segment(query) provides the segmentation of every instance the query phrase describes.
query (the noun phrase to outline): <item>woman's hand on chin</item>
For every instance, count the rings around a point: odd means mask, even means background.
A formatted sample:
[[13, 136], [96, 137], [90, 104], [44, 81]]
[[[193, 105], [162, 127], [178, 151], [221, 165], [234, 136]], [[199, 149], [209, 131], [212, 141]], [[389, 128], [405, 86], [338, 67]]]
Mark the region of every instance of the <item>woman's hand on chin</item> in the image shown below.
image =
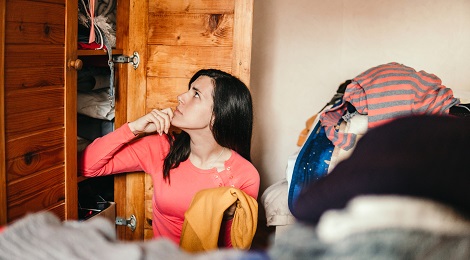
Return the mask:
[[161, 110], [154, 109], [147, 114], [129, 123], [128, 125], [130, 129], [134, 134], [134, 135], [138, 135], [142, 133], [150, 133], [157, 132], [161, 135], [164, 133], [168, 134], [169, 129], [171, 125], [171, 121], [173, 117], [173, 110], [170, 108], [166, 108]]

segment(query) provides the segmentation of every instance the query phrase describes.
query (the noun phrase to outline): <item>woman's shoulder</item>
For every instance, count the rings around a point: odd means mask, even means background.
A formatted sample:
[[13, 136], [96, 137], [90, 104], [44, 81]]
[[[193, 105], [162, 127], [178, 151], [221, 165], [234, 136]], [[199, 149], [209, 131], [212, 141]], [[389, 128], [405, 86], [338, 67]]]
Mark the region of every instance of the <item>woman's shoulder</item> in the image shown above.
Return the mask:
[[235, 178], [239, 188], [254, 198], [258, 197], [260, 182], [260, 176], [258, 171], [254, 165], [249, 161], [234, 151], [232, 151], [232, 155], [229, 163], [230, 171], [233, 171], [233, 175]]
[[256, 168], [252, 163], [242, 156], [235, 151], [234, 150], [230, 150], [232, 151], [232, 154], [228, 161], [230, 165], [244, 171], [247, 171], [258, 174], [258, 170]]

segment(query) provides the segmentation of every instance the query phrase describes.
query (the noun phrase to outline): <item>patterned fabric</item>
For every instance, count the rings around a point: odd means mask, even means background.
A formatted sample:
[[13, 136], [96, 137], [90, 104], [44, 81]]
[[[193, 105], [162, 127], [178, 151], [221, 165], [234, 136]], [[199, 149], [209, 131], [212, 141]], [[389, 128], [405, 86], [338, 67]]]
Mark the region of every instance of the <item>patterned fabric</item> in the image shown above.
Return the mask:
[[288, 205], [291, 212], [293, 205], [303, 188], [325, 176], [328, 172], [329, 164], [334, 148], [334, 146], [331, 141], [327, 138], [324, 127], [320, 127], [320, 122], [315, 127], [300, 152], [295, 163], [294, 169], [288, 195]]
[[368, 127], [369, 129], [386, 123], [396, 118], [414, 114], [448, 114], [450, 107], [459, 104], [459, 100], [453, 97], [452, 90], [443, 86], [441, 81], [437, 76], [422, 71], [416, 72], [413, 68], [397, 63], [390, 63], [374, 67], [364, 72], [353, 79], [352, 83], [347, 86], [343, 100], [343, 104], [320, 115], [321, 126], [325, 127], [327, 136], [334, 144], [346, 150], [352, 149], [355, 143], [355, 134], [346, 134], [337, 132], [335, 128], [339, 123], [347, 108], [347, 103], [352, 104], [360, 114], [368, 115]]

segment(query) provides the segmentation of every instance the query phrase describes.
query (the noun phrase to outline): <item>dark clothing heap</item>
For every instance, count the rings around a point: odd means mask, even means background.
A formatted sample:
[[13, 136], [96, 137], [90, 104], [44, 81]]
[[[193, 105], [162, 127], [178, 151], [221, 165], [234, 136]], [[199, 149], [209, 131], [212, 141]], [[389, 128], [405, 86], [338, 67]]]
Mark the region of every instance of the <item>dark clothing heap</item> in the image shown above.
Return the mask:
[[302, 190], [293, 208], [293, 215], [299, 220], [307, 223], [316, 224], [323, 213], [329, 209], [343, 209], [351, 199], [359, 195], [397, 195], [424, 198], [448, 205], [468, 215], [470, 211], [470, 178], [468, 161], [470, 157], [470, 120], [465, 117], [443, 116], [413, 116], [394, 120], [389, 123], [370, 130], [358, 143], [351, 157], [339, 163], [330, 174], [306, 187]]

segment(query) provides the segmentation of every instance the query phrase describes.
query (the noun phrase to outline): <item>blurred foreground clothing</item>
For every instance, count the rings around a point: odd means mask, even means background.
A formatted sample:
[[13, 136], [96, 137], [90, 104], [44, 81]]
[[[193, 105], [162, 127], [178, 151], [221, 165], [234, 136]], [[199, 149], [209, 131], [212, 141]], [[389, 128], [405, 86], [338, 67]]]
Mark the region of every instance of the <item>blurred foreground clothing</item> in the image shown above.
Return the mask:
[[205, 253], [195, 254], [186, 253], [170, 240], [163, 238], [142, 242], [118, 241], [116, 237], [114, 224], [104, 218], [98, 217], [85, 222], [71, 221], [62, 222], [54, 214], [47, 212], [42, 212], [28, 215], [6, 227], [0, 235], [0, 259], [11, 260], [62, 260], [66, 259], [83, 260], [151, 260], [165, 260], [174, 259], [183, 260], [242, 259], [263, 260], [267, 259], [265, 254], [240, 250], [217, 250]]
[[463, 211], [466, 215], [470, 213], [470, 171], [468, 162], [470, 158], [470, 119], [450, 116], [412, 116], [395, 120], [389, 123], [370, 130], [360, 139], [354, 151], [349, 158], [341, 162], [325, 177], [306, 187], [299, 196], [294, 206], [293, 215], [301, 221], [312, 224], [316, 224], [323, 213], [330, 209], [343, 209], [350, 199], [360, 195], [393, 195], [410, 196], [433, 200]]
[[271, 259], [321, 260], [326, 259], [345, 259], [352, 260], [375, 259], [387, 260], [406, 259], [418, 259], [437, 260], [448, 259], [463, 260], [470, 259], [470, 221], [451, 207], [430, 200], [401, 196], [360, 196], [351, 200], [345, 209], [326, 211], [321, 217], [317, 226], [297, 222], [277, 238], [276, 244], [269, 249], [268, 253]]

